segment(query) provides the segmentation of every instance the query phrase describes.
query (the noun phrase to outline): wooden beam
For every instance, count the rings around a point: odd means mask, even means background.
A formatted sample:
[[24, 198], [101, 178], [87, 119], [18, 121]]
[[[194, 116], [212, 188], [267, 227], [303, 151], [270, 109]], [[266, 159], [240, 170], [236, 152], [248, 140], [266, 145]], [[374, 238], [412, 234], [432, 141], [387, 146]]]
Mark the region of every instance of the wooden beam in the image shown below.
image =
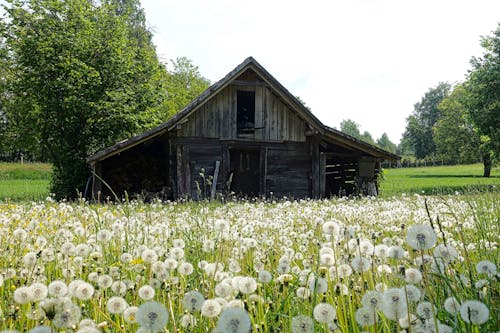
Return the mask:
[[220, 162], [218, 159], [216, 162], [212, 185], [211, 189], [211, 193], [210, 200], [214, 200], [215, 198], [216, 189], [218, 178], [219, 170], [220, 166]]

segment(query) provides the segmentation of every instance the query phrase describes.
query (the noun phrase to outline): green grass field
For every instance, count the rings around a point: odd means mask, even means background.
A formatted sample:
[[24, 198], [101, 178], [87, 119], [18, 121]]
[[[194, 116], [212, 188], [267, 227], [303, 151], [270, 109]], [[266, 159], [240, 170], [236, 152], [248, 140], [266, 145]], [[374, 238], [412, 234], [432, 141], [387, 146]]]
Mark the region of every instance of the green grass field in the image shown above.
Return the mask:
[[[451, 194], [468, 190], [477, 190], [482, 191], [487, 190], [500, 191], [500, 167], [493, 168], [491, 178], [482, 178], [483, 167], [480, 163], [475, 165], [443, 166], [414, 168], [384, 169], [384, 179], [381, 186], [381, 197], [388, 197], [404, 193], [437, 194]], [[0, 200], [38, 200], [43, 199], [49, 195], [49, 189], [51, 173], [51, 165], [40, 163], [0, 163]]]
[[388, 169], [384, 169], [384, 179], [381, 186], [381, 196], [388, 197], [404, 193], [437, 194], [452, 194], [456, 192], [473, 191], [500, 191], [500, 167], [493, 167], [490, 178], [486, 178], [482, 177], [483, 171], [483, 164], [473, 164], [471, 165], [441, 166], [410, 168]]
[[0, 163], [0, 200], [4, 200], [8, 199], [15, 200], [40, 200], [45, 198], [49, 193], [49, 188], [52, 169], [50, 164], [42, 163], [26, 163], [22, 164], [16, 163]]

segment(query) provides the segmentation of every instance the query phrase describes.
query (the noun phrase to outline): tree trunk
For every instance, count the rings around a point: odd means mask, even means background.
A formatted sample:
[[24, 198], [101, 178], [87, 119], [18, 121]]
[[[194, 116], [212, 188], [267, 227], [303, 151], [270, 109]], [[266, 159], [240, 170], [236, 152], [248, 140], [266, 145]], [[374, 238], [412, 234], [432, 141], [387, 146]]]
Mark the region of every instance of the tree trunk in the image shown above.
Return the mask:
[[483, 177], [490, 177], [492, 164], [491, 155], [489, 152], [487, 152], [483, 154], [483, 162], [484, 168]]

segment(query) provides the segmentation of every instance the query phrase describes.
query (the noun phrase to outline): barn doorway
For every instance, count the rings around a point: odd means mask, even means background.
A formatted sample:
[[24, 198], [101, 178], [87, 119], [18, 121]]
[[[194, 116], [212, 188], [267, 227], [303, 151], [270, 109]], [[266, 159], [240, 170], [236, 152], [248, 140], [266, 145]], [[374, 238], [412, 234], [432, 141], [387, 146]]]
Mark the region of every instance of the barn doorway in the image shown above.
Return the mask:
[[258, 196], [260, 191], [260, 150], [236, 149], [229, 149], [230, 159], [230, 166], [229, 170], [230, 180], [230, 191], [239, 196]]

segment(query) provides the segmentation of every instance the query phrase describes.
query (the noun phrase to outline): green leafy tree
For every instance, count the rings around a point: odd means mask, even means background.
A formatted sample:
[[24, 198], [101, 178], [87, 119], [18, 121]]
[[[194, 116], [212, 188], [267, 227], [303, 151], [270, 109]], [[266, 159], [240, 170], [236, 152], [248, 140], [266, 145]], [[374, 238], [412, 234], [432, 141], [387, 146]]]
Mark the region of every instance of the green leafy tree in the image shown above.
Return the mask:
[[136, 133], [167, 116], [162, 108], [166, 97], [165, 69], [156, 58], [152, 44], [146, 44], [143, 50], [138, 48], [139, 40], [130, 38], [131, 32], [126, 19], [116, 13], [116, 6], [105, 1], [97, 6], [86, 0], [35, 0], [28, 2], [10, 0], [5, 8], [8, 19], [5, 25], [6, 46], [15, 67], [15, 80], [10, 83], [10, 94], [15, 101], [25, 101], [26, 107], [9, 108], [8, 120], [24, 131], [23, 135], [37, 141], [46, 152], [49, 159], [53, 164], [54, 174], [51, 190], [59, 197], [75, 197], [77, 188], [80, 192], [84, 188], [89, 172], [85, 159], [90, 153]]
[[433, 127], [442, 114], [438, 107], [439, 103], [446, 97], [448, 96], [451, 88], [450, 84], [446, 83], [439, 83], [437, 87], [429, 89], [422, 98], [422, 100], [414, 105], [414, 111], [407, 119], [407, 124], [405, 132], [403, 135], [411, 147], [415, 154], [415, 157], [420, 159], [431, 156], [435, 153], [435, 145], [433, 139]]
[[389, 138], [386, 132], [385, 134], [385, 131], [377, 141], [377, 145], [383, 149], [392, 153], [396, 153], [397, 147]]
[[361, 133], [359, 127], [357, 123], [350, 119], [346, 119], [348, 120], [343, 120], [340, 124], [340, 129], [342, 132], [351, 136], [358, 139], [361, 139]]
[[169, 111], [169, 116], [173, 115], [181, 110], [206, 89], [207, 89], [211, 82], [205, 78], [200, 74], [197, 66], [193, 65], [192, 61], [184, 57], [180, 57], [171, 61], [172, 68], [169, 72], [167, 85], [168, 95], [167, 107]]
[[480, 139], [477, 131], [470, 122], [464, 103], [466, 96], [466, 92], [462, 85], [458, 85], [453, 89], [452, 93], [439, 104], [439, 108], [442, 112], [442, 116], [436, 123], [433, 130], [433, 137], [436, 147], [436, 152], [445, 160], [450, 163], [461, 164], [472, 163], [477, 162], [480, 156]]
[[361, 139], [366, 142], [371, 144], [374, 145], [376, 144], [372, 136], [368, 131], [364, 131], [362, 135], [361, 134]]
[[484, 176], [489, 177], [491, 172], [492, 162], [500, 155], [500, 22], [492, 36], [482, 37], [481, 42], [484, 52], [481, 58], [472, 58], [471, 62], [473, 69], [469, 72], [467, 81], [464, 86], [467, 92], [466, 107], [469, 115], [472, 122], [478, 130], [481, 137], [481, 148], [483, 157], [484, 171]]

